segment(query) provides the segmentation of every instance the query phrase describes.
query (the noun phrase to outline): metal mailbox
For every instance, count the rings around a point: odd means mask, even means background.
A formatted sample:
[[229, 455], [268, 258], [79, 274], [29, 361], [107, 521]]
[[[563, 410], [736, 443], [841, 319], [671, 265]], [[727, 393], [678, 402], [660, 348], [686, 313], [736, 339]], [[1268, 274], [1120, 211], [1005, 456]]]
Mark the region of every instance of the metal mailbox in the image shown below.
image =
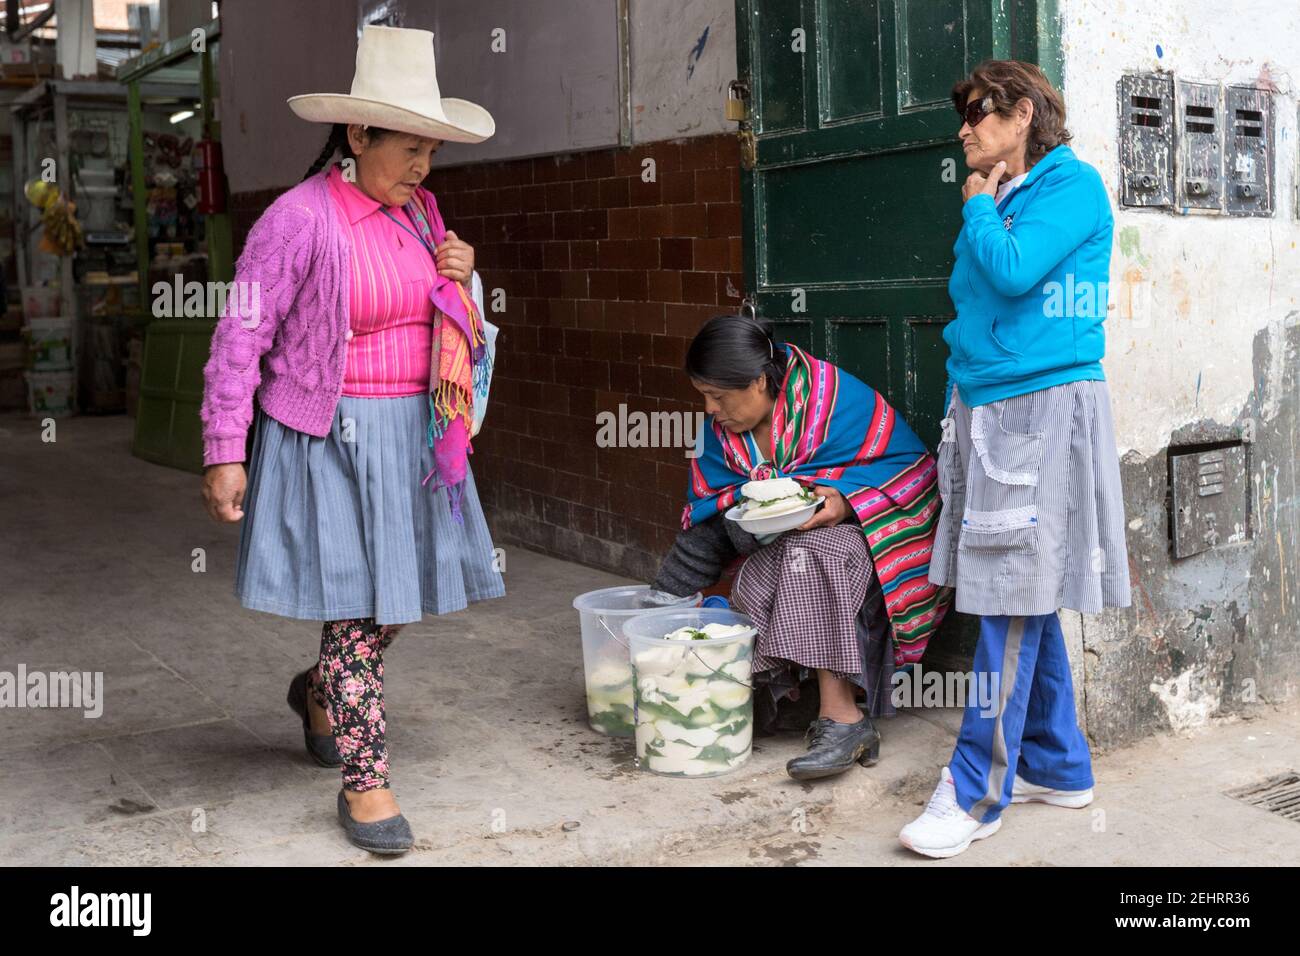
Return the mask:
[[1247, 484], [1246, 451], [1244, 445], [1233, 445], [1209, 450], [1179, 452], [1174, 448], [1170, 448], [1171, 514], [1173, 557], [1182, 558], [1247, 539], [1249, 535], [1249, 520], [1247, 506]]
[[1273, 211], [1274, 166], [1272, 97], [1268, 90], [1235, 86], [1225, 90], [1225, 124], [1226, 166], [1226, 210], [1230, 216], [1271, 216]]
[[1121, 202], [1127, 206], [1170, 206], [1174, 204], [1172, 155], [1174, 125], [1173, 121], [1174, 91], [1172, 76], [1156, 74], [1127, 74], [1120, 77], [1118, 84], [1120, 132]]
[[1216, 84], [1197, 83], [1179, 80], [1178, 85], [1178, 108], [1179, 112], [1178, 147], [1177, 205], [1185, 207], [1218, 210], [1223, 209], [1224, 177], [1223, 165], [1224, 139], [1221, 106], [1221, 88]]

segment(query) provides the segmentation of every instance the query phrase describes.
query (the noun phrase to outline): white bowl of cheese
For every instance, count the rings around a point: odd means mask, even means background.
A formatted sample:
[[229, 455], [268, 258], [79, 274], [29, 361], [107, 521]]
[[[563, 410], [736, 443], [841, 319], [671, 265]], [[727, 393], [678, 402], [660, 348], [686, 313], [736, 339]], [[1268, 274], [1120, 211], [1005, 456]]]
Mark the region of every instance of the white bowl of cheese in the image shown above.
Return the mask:
[[825, 500], [791, 478], [776, 478], [747, 482], [741, 489], [742, 502], [727, 510], [725, 517], [738, 523], [744, 530], [756, 535], [778, 533], [798, 528], [811, 518]]

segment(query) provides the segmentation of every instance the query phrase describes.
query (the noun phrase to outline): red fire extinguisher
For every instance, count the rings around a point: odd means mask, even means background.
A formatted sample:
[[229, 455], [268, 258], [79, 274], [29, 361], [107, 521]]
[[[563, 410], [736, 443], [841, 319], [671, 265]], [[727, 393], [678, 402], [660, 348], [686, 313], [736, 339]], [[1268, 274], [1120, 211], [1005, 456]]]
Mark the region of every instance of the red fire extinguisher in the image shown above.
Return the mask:
[[196, 211], [205, 214], [222, 213], [226, 211], [226, 196], [224, 171], [221, 146], [220, 142], [212, 140], [199, 140], [195, 145], [195, 156], [194, 163], [197, 175], [199, 188], [199, 200]]

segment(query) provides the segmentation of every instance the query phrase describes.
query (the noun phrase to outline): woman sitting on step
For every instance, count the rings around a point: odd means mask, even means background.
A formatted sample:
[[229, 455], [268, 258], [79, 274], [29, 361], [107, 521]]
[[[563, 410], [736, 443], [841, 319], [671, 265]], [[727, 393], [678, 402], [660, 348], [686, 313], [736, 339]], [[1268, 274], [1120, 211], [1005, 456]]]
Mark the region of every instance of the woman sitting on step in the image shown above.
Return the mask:
[[[759, 734], [788, 728], [791, 715], [806, 712], [808, 752], [786, 764], [791, 777], [802, 780], [833, 776], [858, 763], [869, 767], [878, 757], [880, 736], [871, 718], [894, 715], [889, 693], [894, 667], [918, 660], [947, 608], [947, 594], [927, 580], [938, 504], [935, 462], [918, 438], [880, 394], [850, 374], [787, 343], [780, 343], [755, 319], [729, 315], [710, 319], [690, 344], [684, 369], [703, 398], [707, 416], [691, 471], [683, 527], [651, 587], [681, 596], [714, 585], [737, 555], [746, 557], [733, 587], [732, 604], [752, 617], [759, 630], [754, 656], [755, 724]], [[791, 477], [827, 501], [797, 530], [757, 538], [723, 516], [749, 480]], [[864, 696], [865, 714], [856, 701], [858, 691]]]

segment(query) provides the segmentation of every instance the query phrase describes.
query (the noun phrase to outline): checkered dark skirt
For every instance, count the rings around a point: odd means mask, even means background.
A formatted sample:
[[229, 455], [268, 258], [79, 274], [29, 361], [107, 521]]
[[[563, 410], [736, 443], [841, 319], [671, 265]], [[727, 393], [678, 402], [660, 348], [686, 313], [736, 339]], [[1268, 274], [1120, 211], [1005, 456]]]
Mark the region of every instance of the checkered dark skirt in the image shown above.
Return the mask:
[[881, 589], [861, 527], [852, 523], [803, 531], [788, 532], [744, 561], [732, 591], [733, 603], [753, 619], [759, 631], [753, 663], [756, 683], [766, 685], [777, 701], [786, 696], [816, 669], [828, 670], [864, 689], [869, 717], [893, 715], [889, 692], [893, 671], [894, 652]]

